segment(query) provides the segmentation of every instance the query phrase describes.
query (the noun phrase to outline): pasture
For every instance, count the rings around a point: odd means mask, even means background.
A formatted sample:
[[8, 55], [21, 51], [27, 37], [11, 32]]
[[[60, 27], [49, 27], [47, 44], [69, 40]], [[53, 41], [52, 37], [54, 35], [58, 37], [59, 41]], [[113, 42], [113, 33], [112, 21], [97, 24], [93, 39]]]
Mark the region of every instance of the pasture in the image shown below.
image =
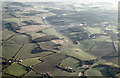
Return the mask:
[[66, 37], [64, 36], [55, 29], [53, 28], [47, 28], [49, 29], [44, 29], [43, 32], [50, 35], [54, 35], [60, 38], [65, 38], [66, 40]]
[[9, 38], [10, 36], [15, 35], [15, 33], [6, 29], [5, 29], [3, 30], [2, 31], [2, 39], [3, 41]]
[[72, 69], [74, 70], [79, 70], [80, 66], [81, 61], [80, 63], [80, 61], [70, 57], [69, 57], [64, 60], [62, 62], [59, 66], [63, 68], [68, 67], [74, 68]]
[[21, 45], [13, 44], [4, 44], [2, 47], [2, 56], [8, 58], [12, 58], [13, 55], [14, 57], [15, 52], [16, 54], [19, 49], [20, 49]]
[[108, 42], [96, 42], [96, 43], [92, 49], [90, 49], [92, 50], [88, 52], [91, 54], [97, 56], [102, 56], [100, 57], [108, 55], [112, 53], [115, 53], [115, 51], [113, 47], [113, 44]]
[[75, 57], [81, 60], [91, 60], [96, 58], [96, 56], [94, 56], [86, 52], [83, 51], [83, 49], [82, 51], [78, 45], [75, 45], [69, 42], [70, 43], [66, 43], [60, 48], [62, 49], [61, 53], [67, 55]]
[[88, 69], [85, 73], [86, 76], [103, 76], [100, 71], [93, 69]]
[[39, 63], [41, 63], [40, 59], [39, 61], [40, 57], [35, 57], [37, 58], [28, 58], [23, 60], [20, 64], [21, 64], [28, 67], [31, 66], [33, 66]]
[[95, 27], [97, 28], [88, 27], [84, 27], [84, 29], [92, 34], [103, 33], [103, 31], [98, 27], [99, 28]]
[[64, 55], [60, 54], [53, 54], [55, 55], [51, 55], [43, 58], [41, 59], [45, 62], [43, 62], [34, 66], [33, 69], [38, 72], [41, 73], [52, 72], [56, 70], [57, 69], [56, 67], [59, 63], [63, 62], [61, 61], [64, 60], [66, 57]]
[[5, 73], [9, 73], [8, 74], [20, 77], [21, 76], [27, 73], [26, 68], [18, 64], [13, 64], [11, 65], [2, 71]]
[[15, 44], [20, 45], [29, 43], [29, 38], [25, 35], [17, 35], [13, 37], [6, 42], [8, 44]]
[[32, 32], [28, 32], [30, 33], [26, 33], [32, 37], [32, 40], [40, 37], [46, 36], [46, 34], [42, 33]]
[[21, 78], [25, 78], [29, 76], [41, 76], [38, 74], [35, 73], [37, 72], [31, 71], [29, 72], [24, 76]]
[[17, 30], [17, 32], [22, 33], [23, 33], [36, 32], [44, 29], [50, 27], [46, 25], [31, 25], [27, 26], [24, 26], [19, 29], [21, 30]]
[[22, 59], [27, 58], [32, 56], [31, 51], [36, 47], [38, 46], [36, 44], [28, 43], [29, 44], [24, 44], [23, 48], [22, 48], [16, 56], [16, 58], [18, 58]]
[[79, 43], [80, 48], [84, 51], [89, 51], [95, 43], [95, 40], [89, 39], [87, 40], [80, 41], [80, 45]]

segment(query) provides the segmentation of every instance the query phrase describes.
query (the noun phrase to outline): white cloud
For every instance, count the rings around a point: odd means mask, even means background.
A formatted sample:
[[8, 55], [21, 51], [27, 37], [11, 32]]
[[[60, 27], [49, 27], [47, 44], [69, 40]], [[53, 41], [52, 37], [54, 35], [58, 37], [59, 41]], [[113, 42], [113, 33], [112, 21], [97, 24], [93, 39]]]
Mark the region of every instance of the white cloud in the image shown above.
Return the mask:
[[70, 2], [76, 2], [89, 3], [102, 2], [113, 3], [118, 4], [119, 0], [2, 0], [5, 1], [11, 1], [24, 2], [39, 2], [43, 1], [41, 2], [50, 1], [60, 1], [67, 2], [65, 1]]

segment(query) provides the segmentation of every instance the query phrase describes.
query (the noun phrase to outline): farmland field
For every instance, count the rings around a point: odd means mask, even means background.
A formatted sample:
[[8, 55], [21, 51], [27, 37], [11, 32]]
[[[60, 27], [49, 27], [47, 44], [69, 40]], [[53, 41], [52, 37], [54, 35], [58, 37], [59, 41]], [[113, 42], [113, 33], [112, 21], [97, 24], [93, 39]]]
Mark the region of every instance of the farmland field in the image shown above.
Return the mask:
[[63, 61], [62, 62], [60, 65], [60, 66], [67, 67], [72, 67], [74, 69], [79, 69], [76, 67], [79, 67], [80, 61], [77, 60], [73, 58], [67, 58]]
[[22, 33], [32, 32], [35, 32], [36, 30], [36, 32], [40, 30], [42, 30], [50, 26], [42, 25], [32, 25], [28, 26], [21, 27], [21, 29], [17, 31], [19, 32]]
[[[89, 53], [90, 53], [97, 56], [103, 56], [113, 53], [115, 53], [115, 51], [113, 47], [112, 43], [102, 42], [96, 42], [96, 43], [92, 49]], [[103, 46], [103, 44], [104, 44], [104, 45]], [[109, 46], [108, 47], [108, 45], [109, 45]]]
[[27, 36], [23, 35], [17, 35], [13, 37], [6, 42], [8, 44], [16, 44], [20, 45], [29, 43], [29, 38]]
[[65, 59], [65, 56], [61, 54], [56, 54], [49, 56], [45, 58], [42, 58], [42, 59], [44, 62], [40, 64], [35, 65], [33, 69], [38, 72], [44, 73], [45, 72], [51, 72], [56, 70], [57, 68], [56, 67], [61, 61]]
[[35, 65], [41, 62], [39, 59], [41, 58], [39, 57], [35, 57], [37, 58], [31, 58], [25, 59], [20, 63], [26, 66], [30, 66]]
[[2, 9], [2, 34], [1, 45], [0, 50], [2, 50], [1, 62], [2, 66], [2, 73], [3, 77], [11, 76], [12, 77], [22, 77], [20, 78], [29, 77], [40, 77], [49, 78], [49, 76], [54, 77], [73, 77], [77, 77], [86, 76], [89, 78], [89, 76], [98, 76], [96, 77], [110, 76], [111, 78], [115, 78], [115, 76], [119, 76], [120, 72], [119, 73], [120, 66], [118, 65], [119, 53], [118, 55], [119, 49], [119, 44], [120, 36], [118, 31], [120, 28], [116, 25], [118, 25], [118, 14], [117, 3], [111, 3], [115, 1], [103, 2], [105, 1], [97, 2], [92, 1], [85, 2], [88, 0], [82, 1], [75, 1], [77, 0], [69, 1], [61, 1], [57, 2], [56, 0], [52, 1], [40, 1], [24, 2], [24, 0], [18, 1], [9, 1], [3, 0]]
[[32, 39], [34, 39], [45, 36], [47, 34], [43, 33], [32, 32], [28, 32], [30, 33], [26, 33], [32, 37]]
[[101, 72], [93, 69], [90, 69], [86, 71], [85, 74], [87, 76], [102, 76]]
[[[67, 42], [64, 46], [63, 44], [62, 50], [63, 48], [63, 52], [61, 53], [66, 54], [67, 54], [67, 55], [75, 57], [79, 59], [86, 60], [91, 60], [96, 58], [96, 56], [89, 54], [86, 52], [85, 52], [77, 47], [80, 47], [76, 45], [73, 46], [72, 44], [72, 47], [70, 43], [67, 44]], [[69, 45], [68, 46], [68, 44], [69, 44]], [[67, 45], [67, 46], [66, 47], [66, 45]]]
[[101, 33], [103, 33], [101, 29], [99, 28], [95, 28], [85, 27], [84, 29], [88, 31], [92, 34]]
[[33, 44], [28, 43], [30, 44], [25, 44], [23, 47], [16, 56], [18, 58], [26, 58], [32, 56], [31, 52], [34, 47], [37, 47], [37, 45]]
[[26, 69], [18, 64], [13, 64], [2, 71], [4, 71], [4, 73], [6, 73], [16, 76], [21, 76], [26, 73], [27, 73]]
[[[4, 45], [3, 45], [2, 49], [3, 53], [2, 53], [4, 57], [12, 58], [10, 57], [14, 56], [14, 54], [18, 51], [21, 46], [22, 45], [10, 44], [6, 44]], [[13, 49], [13, 47], [14, 47], [14, 48]]]
[[85, 41], [80, 41], [80, 48], [84, 51], [89, 51], [91, 48], [95, 43], [95, 41], [93, 40], [83, 40]]
[[15, 33], [12, 32], [6, 29], [5, 29], [1, 32], [3, 32], [2, 37], [3, 41], [10, 37], [11, 36], [15, 34]]
[[[38, 74], [35, 73], [37, 72], [31, 71], [25, 75], [25, 77], [28, 76], [41, 76]], [[24, 78], [24, 77], [23, 76], [23, 78]]]
[[53, 28], [47, 28], [49, 29], [45, 29], [42, 31], [50, 35], [54, 35], [60, 38], [66, 38], [66, 37], [59, 33]]
[[[64, 60], [63, 59], [62, 63], [58, 66], [62, 68], [68, 67], [72, 67], [75, 72], [71, 73], [71, 76], [73, 74], [77, 75], [79, 72], [83, 72], [87, 69], [81, 67], [82, 62], [81, 61], [74, 58], [69, 58], [71, 57], [67, 58]], [[66, 71], [62, 71], [67, 73], [69, 72]]]

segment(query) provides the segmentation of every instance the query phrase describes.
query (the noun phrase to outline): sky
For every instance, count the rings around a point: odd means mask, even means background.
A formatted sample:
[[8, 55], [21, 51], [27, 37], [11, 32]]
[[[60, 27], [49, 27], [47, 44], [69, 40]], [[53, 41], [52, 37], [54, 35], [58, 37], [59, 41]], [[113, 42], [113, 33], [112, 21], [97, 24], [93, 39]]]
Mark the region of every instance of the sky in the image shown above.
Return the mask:
[[4, 1], [11, 1], [24, 2], [34, 2], [47, 1], [75, 1], [88, 2], [107, 2], [114, 3], [118, 3], [119, 0], [1, 0]]

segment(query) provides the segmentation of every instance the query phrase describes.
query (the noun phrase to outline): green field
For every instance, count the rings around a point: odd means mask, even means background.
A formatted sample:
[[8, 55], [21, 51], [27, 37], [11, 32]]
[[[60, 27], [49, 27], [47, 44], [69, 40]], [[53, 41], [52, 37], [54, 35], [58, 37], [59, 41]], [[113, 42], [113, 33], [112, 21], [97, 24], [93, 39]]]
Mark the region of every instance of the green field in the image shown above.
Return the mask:
[[25, 77], [26, 78], [27, 75], [27, 77], [30, 76], [28, 77], [33, 76], [41, 76], [38, 74], [35, 73], [37, 72], [31, 71], [27, 73], [23, 78]]
[[92, 50], [88, 52], [91, 54], [97, 56], [106, 56], [113, 53], [117, 53], [116, 52], [114, 48], [112, 43], [102, 41], [100, 42], [96, 42], [92, 49], [90, 49]]
[[13, 64], [11, 65], [2, 71], [5, 73], [7, 73], [11, 75], [17, 76], [21, 76], [25, 74], [26, 72], [27, 74], [26, 68], [25, 68], [22, 66], [18, 64]]
[[[4, 18], [3, 21], [12, 22], [16, 22], [19, 26], [28, 25], [22, 22], [23, 21], [27, 21], [32, 20], [36, 22], [37, 23], [44, 24], [41, 17], [33, 16], [29, 16], [31, 17], [19, 18]], [[33, 18], [34, 18], [34, 19], [33, 20]]]
[[100, 33], [104, 33], [103, 32], [100, 28], [98, 28], [86, 27], [83, 28], [92, 34]]
[[107, 66], [95, 65], [97, 66], [92, 67], [92, 69], [99, 71], [100, 71], [103, 76], [110, 76], [110, 74], [109, 74]]
[[36, 65], [34, 65], [33, 69], [37, 72], [41, 73], [48, 72], [52, 72], [56, 70], [57, 70], [56, 66], [63, 61], [66, 57], [64, 55], [58, 53], [51, 55], [41, 58], [43, 59], [41, 60], [45, 61]]
[[95, 40], [89, 39], [91, 40], [88, 40], [80, 41], [80, 48], [84, 51], [89, 51], [91, 47], [95, 44]]
[[14, 56], [14, 54], [18, 51], [21, 46], [22, 45], [12, 44], [4, 44], [2, 47], [2, 56], [6, 57], [7, 58], [12, 58], [10, 57]]
[[[51, 41], [46, 41], [48, 42], [42, 42], [38, 43], [41, 47], [43, 49], [49, 50], [53, 50], [60, 51], [54, 48], [58, 48], [58, 46], [54, 46], [57, 44]], [[59, 47], [59, 49], [60, 49], [60, 48]]]
[[56, 76], [67, 76], [65, 77], [69, 76], [73, 77], [71, 76], [77, 76], [78, 74], [78, 72], [76, 73], [77, 72], [71, 73], [64, 71], [60, 70], [62, 69], [58, 69], [52, 72], [50, 72], [51, 75]]
[[21, 59], [30, 57], [31, 55], [32, 57], [31, 51], [36, 47], [38, 46], [35, 44], [27, 43], [29, 44], [25, 44], [23, 47], [19, 52], [16, 57], [17, 58], [21, 58]]
[[102, 76], [101, 72], [93, 69], [88, 69], [85, 73], [86, 76]]
[[54, 54], [55, 53], [51, 52], [47, 51], [48, 52], [42, 52], [30, 55], [32, 56], [29, 56], [33, 58], [34, 56], [34, 58], [37, 57], [41, 57], [42, 59], [42, 57]]
[[7, 44], [19, 44], [17, 45], [27, 44], [29, 42], [29, 38], [25, 35], [17, 35], [15, 36], [8, 40], [10, 41], [7, 41]]
[[75, 50], [71, 51], [65, 51], [61, 53], [72, 56], [82, 60], [91, 60], [96, 58], [96, 57], [92, 55], [82, 51], [78, 52], [75, 52]]
[[23, 64], [25, 66], [31, 66], [35, 65], [42, 62], [40, 60], [39, 61], [40, 57], [35, 57], [37, 58], [28, 58], [23, 60], [20, 64]]
[[29, 34], [32, 38], [32, 40], [37, 38], [45, 36], [45, 35], [46, 34], [42, 33], [31, 32], [26, 34]]
[[96, 41], [101, 41], [112, 42], [112, 38], [111, 40], [110, 36], [100, 36], [95, 39], [92, 39]]
[[80, 61], [77, 60], [73, 58], [68, 57], [70, 58], [66, 58], [65, 61], [64, 59], [60, 65], [60, 67], [64, 67], [62, 68], [68, 67], [72, 67], [74, 71], [75, 70], [79, 70], [80, 66]]
[[64, 61], [63, 59], [62, 63], [58, 66], [62, 68], [69, 67], [73, 68], [73, 71], [76, 71], [72, 73], [76, 74], [74, 75], [78, 75], [79, 72], [82, 72], [86, 70], [87, 69], [83, 68], [80, 66], [81, 62], [81, 61], [75, 59], [70, 57], [66, 58]]
[[3, 30], [2, 31], [2, 39], [3, 41], [10, 37], [10, 36], [15, 35], [15, 33], [6, 29], [5, 29]]
[[[62, 47], [63, 51], [61, 53], [71, 56], [75, 57], [81, 60], [91, 60], [96, 58], [97, 57], [90, 54], [85, 52], [78, 48], [79, 46], [78, 45], [74, 45], [73, 47], [72, 43], [70, 46], [67, 46], [67, 43], [64, 47], [63, 45], [63, 49]], [[78, 52], [75, 51], [78, 50]]]
[[66, 37], [61, 34], [56, 30], [53, 28], [49, 28], [42, 31], [45, 32], [45, 33], [50, 35], [54, 35], [60, 38], [66, 38], [64, 39], [68, 38]]
[[21, 22], [21, 19], [15, 18], [6, 18], [2, 20], [5, 20], [3, 21], [12, 22], [16, 22], [18, 25], [23, 26], [21, 25], [26, 25], [26, 24]]

